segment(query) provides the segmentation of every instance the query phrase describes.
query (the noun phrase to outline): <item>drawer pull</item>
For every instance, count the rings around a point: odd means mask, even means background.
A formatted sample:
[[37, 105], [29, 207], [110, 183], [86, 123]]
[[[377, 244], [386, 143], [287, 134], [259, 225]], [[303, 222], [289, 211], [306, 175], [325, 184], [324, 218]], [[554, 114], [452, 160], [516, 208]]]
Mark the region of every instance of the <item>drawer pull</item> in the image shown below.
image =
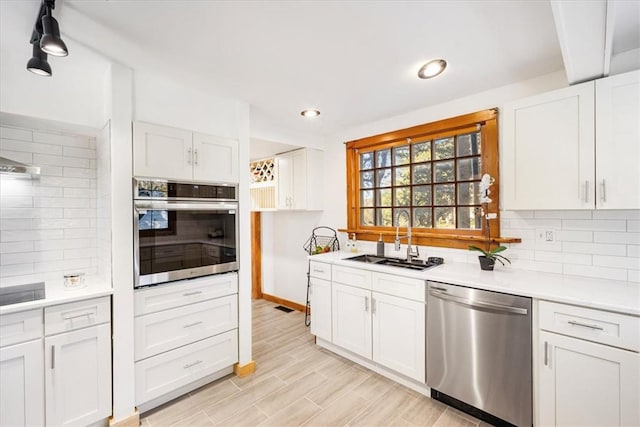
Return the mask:
[[54, 370], [55, 368], [55, 346], [52, 346], [51, 349], [51, 369]]
[[199, 325], [203, 323], [202, 321], [197, 321], [199, 322], [196, 322], [189, 324], [184, 325], [183, 328], [187, 328]]
[[365, 296], [365, 312], [368, 312], [369, 310], [369, 300], [368, 296]]
[[188, 369], [189, 368], [197, 365], [203, 362], [200, 360], [198, 360], [196, 361], [183, 366], [184, 369]]
[[93, 312], [85, 312], [87, 313], [83, 313], [71, 316], [63, 316], [63, 319], [66, 320], [72, 320], [77, 318], [94, 316], [97, 313]]
[[545, 341], [544, 346], [544, 365], [547, 366], [548, 366], [548, 360], [549, 362], [548, 354], [549, 346], [547, 341]]
[[326, 272], [322, 269], [314, 268], [313, 271], [319, 273], [323, 273]]
[[199, 294], [202, 294], [202, 291], [196, 291], [192, 292], [188, 292], [183, 294], [183, 296], [188, 297], [186, 296], [191, 296]]
[[574, 326], [578, 326], [587, 328], [595, 330], [604, 330], [603, 328], [597, 325], [593, 325], [581, 323], [576, 321], [568, 321], [568, 323]]

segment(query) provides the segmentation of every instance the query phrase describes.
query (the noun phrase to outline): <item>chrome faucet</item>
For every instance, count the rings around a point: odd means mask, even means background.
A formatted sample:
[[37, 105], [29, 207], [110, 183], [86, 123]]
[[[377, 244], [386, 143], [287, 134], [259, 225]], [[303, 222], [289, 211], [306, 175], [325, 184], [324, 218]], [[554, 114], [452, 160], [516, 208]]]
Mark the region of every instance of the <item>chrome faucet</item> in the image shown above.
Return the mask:
[[[397, 224], [396, 228], [395, 245], [395, 250], [398, 251], [400, 250], [400, 239], [407, 238], [407, 261], [412, 262], [413, 258], [417, 258], [419, 255], [419, 250], [417, 246], [415, 248], [415, 252], [412, 248], [411, 239], [412, 239], [410, 222], [411, 220], [408, 211], [404, 210], [399, 212], [396, 218], [396, 222]], [[407, 228], [407, 235], [403, 236], [399, 236], [399, 219], [403, 213], [407, 218], [408, 225]]]

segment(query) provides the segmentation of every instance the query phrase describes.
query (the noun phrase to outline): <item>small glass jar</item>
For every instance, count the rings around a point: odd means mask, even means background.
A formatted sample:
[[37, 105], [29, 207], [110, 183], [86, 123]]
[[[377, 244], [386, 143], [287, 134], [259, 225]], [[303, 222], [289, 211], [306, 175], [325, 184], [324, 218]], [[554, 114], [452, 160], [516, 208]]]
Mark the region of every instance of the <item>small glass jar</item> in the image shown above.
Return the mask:
[[64, 286], [65, 290], [73, 290], [85, 288], [86, 286], [84, 273], [73, 273], [69, 274], [64, 274]]

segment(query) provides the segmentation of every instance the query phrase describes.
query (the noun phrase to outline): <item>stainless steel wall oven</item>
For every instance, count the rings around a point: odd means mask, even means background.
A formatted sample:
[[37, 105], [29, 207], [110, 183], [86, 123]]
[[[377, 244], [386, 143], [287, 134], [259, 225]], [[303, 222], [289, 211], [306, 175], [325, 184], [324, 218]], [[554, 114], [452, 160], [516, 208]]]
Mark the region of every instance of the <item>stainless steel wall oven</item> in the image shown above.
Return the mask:
[[134, 178], [134, 287], [142, 287], [177, 280], [238, 270], [237, 242], [238, 230], [238, 209], [237, 186], [211, 184], [183, 183], [160, 179]]

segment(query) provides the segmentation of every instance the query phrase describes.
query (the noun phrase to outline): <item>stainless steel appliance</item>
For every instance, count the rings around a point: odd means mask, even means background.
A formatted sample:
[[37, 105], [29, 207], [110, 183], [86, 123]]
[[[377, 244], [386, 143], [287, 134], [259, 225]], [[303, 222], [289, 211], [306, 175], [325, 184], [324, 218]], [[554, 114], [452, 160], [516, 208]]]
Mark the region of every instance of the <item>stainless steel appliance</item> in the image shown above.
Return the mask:
[[238, 230], [237, 213], [238, 209], [237, 186], [193, 183], [183, 183], [159, 179], [134, 179], [134, 232], [135, 288], [182, 279], [238, 270], [237, 242]]
[[[514, 425], [531, 427], [532, 423], [532, 377], [531, 298], [522, 297], [435, 282], [428, 282], [427, 319], [427, 384], [432, 390], [432, 397], [450, 404], [497, 425], [507, 422]], [[483, 411], [477, 413], [473, 408]]]

